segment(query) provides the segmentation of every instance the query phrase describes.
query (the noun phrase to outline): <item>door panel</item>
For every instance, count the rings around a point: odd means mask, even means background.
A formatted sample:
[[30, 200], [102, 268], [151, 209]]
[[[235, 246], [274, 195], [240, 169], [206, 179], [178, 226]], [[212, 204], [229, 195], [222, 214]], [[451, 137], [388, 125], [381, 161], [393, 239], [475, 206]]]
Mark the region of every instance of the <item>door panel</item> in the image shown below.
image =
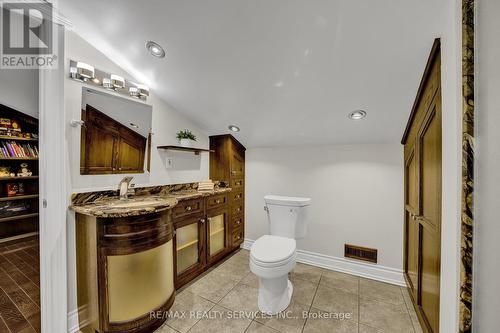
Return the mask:
[[226, 254], [229, 247], [229, 216], [227, 209], [215, 209], [207, 212], [207, 260], [209, 264], [218, 260]]
[[405, 193], [405, 225], [406, 247], [406, 252], [405, 269], [410, 289], [415, 299], [417, 298], [418, 281], [419, 247], [419, 228], [418, 223], [415, 222], [413, 216], [418, 215], [418, 177], [417, 173], [418, 169], [415, 149], [415, 145], [408, 148], [407, 159], [405, 162], [405, 182], [406, 186]]
[[118, 136], [114, 134], [114, 132], [104, 130], [99, 126], [93, 122], [89, 122], [86, 127], [85, 158], [82, 162], [83, 174], [112, 173], [115, 168], [115, 153], [117, 149], [118, 141]]
[[439, 326], [440, 250], [441, 199], [441, 126], [440, 95], [438, 94], [430, 106], [418, 135], [418, 140], [421, 160], [420, 167], [421, 215], [418, 220], [422, 228], [421, 279], [420, 304], [422, 316], [426, 322], [431, 332], [438, 332]]

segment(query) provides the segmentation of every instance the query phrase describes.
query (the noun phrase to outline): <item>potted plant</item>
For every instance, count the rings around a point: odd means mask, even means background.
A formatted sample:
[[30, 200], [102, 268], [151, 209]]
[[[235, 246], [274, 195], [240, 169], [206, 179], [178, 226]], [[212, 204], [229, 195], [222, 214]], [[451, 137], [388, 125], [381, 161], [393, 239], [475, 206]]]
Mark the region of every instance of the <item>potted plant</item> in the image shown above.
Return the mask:
[[184, 130], [180, 130], [176, 135], [177, 138], [179, 142], [182, 147], [191, 147], [193, 141], [196, 141], [196, 137], [190, 130], [186, 129]]

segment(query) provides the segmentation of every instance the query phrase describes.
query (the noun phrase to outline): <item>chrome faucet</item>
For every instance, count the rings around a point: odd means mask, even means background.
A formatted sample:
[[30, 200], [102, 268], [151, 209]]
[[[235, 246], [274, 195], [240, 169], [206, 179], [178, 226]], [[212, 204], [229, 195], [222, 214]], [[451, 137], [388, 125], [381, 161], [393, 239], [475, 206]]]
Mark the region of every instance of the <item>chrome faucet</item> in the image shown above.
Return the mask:
[[133, 178], [134, 177], [124, 177], [120, 182], [118, 188], [119, 192], [120, 200], [127, 200], [129, 195], [134, 193], [133, 189], [134, 185], [130, 183]]

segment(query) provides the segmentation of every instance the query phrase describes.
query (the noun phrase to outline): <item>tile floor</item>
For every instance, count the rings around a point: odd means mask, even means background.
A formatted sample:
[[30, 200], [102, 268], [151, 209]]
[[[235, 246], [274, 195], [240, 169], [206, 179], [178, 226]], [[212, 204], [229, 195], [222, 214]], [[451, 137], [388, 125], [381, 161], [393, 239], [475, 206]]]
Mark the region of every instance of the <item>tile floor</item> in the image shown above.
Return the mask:
[[31, 333], [40, 332], [40, 289], [39, 266], [39, 252], [38, 239], [37, 237], [5, 243], [0, 243], [0, 333]]
[[257, 312], [258, 279], [249, 269], [249, 251], [240, 250], [219, 266], [211, 270], [178, 291], [174, 305], [171, 310], [175, 313], [186, 313], [187, 318], [171, 317], [156, 333], [198, 332], [209, 333], [236, 333], [240, 332], [251, 333], [318, 333], [322, 332], [369, 333], [395, 332], [400, 333], [418, 333], [422, 332], [406, 289], [400, 287], [302, 264], [298, 264], [289, 277], [295, 286], [291, 304], [287, 310], [287, 317], [247, 316], [253, 312]]

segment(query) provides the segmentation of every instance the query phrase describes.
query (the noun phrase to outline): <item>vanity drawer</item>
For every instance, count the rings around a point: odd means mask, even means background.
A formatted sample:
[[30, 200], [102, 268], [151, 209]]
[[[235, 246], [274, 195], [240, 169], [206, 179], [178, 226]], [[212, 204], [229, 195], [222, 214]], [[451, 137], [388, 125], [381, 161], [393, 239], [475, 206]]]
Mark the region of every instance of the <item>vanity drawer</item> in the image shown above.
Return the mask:
[[213, 208], [221, 206], [227, 203], [227, 195], [225, 194], [221, 195], [219, 195], [207, 198], [207, 208]]
[[239, 215], [237, 216], [233, 216], [232, 219], [232, 224], [233, 230], [237, 230], [235, 229], [242, 227], [244, 223], [244, 219], [243, 215]]
[[237, 179], [231, 179], [230, 182], [230, 187], [234, 190], [232, 191], [237, 191], [243, 189], [244, 185], [244, 180], [243, 178], [239, 178]]
[[243, 227], [239, 227], [241, 228], [234, 229], [232, 233], [232, 245], [235, 246], [239, 245], [239, 244], [243, 243], [244, 239], [244, 229]]
[[243, 203], [238, 203], [240, 204], [234, 204], [231, 209], [233, 217], [234, 216], [241, 215], [244, 211], [243, 207]]
[[242, 189], [241, 191], [237, 191], [233, 192], [230, 193], [231, 202], [234, 204], [243, 202], [244, 198], [244, 195]]
[[194, 199], [192, 200], [182, 201], [177, 204], [173, 209], [173, 219], [178, 218], [186, 216], [197, 213], [203, 213], [203, 199]]

